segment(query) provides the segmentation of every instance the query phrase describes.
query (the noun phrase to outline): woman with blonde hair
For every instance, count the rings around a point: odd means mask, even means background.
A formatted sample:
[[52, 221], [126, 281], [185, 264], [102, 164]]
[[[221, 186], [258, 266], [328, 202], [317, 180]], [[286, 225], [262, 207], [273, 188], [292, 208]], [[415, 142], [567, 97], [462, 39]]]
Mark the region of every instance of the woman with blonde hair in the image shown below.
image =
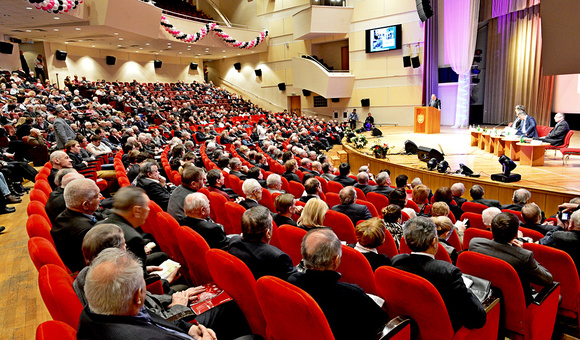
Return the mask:
[[414, 187], [412, 193], [412, 200], [416, 203], [420, 210], [420, 212], [424, 212], [425, 208], [428, 204], [428, 199], [430, 191], [430, 189], [426, 186], [422, 184], [421, 184]]
[[385, 241], [386, 233], [385, 222], [376, 216], [359, 224], [355, 227], [355, 231], [358, 242], [354, 245], [348, 245], [363, 254], [368, 261], [374, 272], [379, 266], [391, 265], [391, 259], [387, 256], [383, 254], [379, 254], [376, 248], [382, 245]]
[[323, 227], [323, 223], [325, 215], [328, 210], [328, 205], [322, 200], [318, 198], [313, 198], [308, 201], [303, 209], [300, 217], [297, 222], [298, 227], [307, 231], [311, 230], [311, 229]]

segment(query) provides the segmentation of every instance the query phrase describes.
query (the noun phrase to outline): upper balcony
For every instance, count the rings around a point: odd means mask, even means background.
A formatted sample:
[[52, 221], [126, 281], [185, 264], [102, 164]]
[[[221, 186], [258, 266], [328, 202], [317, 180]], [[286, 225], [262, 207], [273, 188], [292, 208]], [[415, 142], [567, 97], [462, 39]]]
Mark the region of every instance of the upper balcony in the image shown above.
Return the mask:
[[350, 32], [350, 27], [352, 15], [354, 7], [325, 6], [313, 5], [312, 6], [296, 13], [293, 16], [293, 23], [294, 31], [293, 36], [294, 40], [305, 40], [336, 34], [344, 34]]
[[348, 71], [329, 71], [317, 61], [309, 58], [292, 58], [292, 69], [293, 83], [294, 87], [309, 90], [318, 94], [326, 98], [347, 98], [351, 97], [354, 85], [355, 76]]

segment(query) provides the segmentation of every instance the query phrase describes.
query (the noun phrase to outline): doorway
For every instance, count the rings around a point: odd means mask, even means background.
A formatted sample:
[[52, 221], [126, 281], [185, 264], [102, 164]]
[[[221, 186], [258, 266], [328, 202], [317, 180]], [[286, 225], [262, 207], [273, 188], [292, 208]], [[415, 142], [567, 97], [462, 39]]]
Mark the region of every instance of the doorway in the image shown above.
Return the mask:
[[290, 96], [288, 97], [289, 107], [289, 112], [292, 113], [295, 111], [298, 116], [302, 116], [301, 111], [301, 97], [299, 96]]

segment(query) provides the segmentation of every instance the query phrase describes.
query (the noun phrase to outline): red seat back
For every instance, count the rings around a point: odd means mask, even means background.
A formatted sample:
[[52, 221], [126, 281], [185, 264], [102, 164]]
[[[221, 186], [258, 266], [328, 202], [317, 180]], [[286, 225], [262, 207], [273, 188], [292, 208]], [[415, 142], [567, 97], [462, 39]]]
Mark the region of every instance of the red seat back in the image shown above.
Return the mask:
[[300, 183], [294, 181], [290, 181], [289, 184], [289, 189], [290, 189], [289, 193], [291, 193], [297, 199], [299, 199], [303, 194], [305, 190], [304, 186]]
[[480, 237], [492, 240], [493, 238], [492, 232], [487, 230], [480, 229], [469, 227], [471, 228], [466, 229], [464, 233], [463, 240], [463, 249], [468, 249], [469, 247], [470, 240], [476, 237]]
[[356, 195], [357, 199], [367, 200], [366, 197], [366, 196], [363, 191], [359, 188], [358, 187], [354, 187], [355, 191], [356, 191]]
[[66, 267], [53, 244], [46, 239], [38, 236], [34, 236], [28, 240], [28, 247], [29, 255], [31, 259], [37, 270], [40, 270], [44, 265], [48, 264], [52, 264], [57, 266], [61, 268], [70, 275], [71, 271]]
[[50, 233], [51, 227], [50, 223], [48, 219], [38, 214], [32, 214], [28, 219], [26, 224], [26, 228], [29, 238], [38, 237], [42, 237], [48, 241], [55, 247], [54, 241]]
[[227, 212], [227, 216], [230, 222], [230, 225], [232, 229], [231, 232], [233, 234], [241, 234], [242, 232], [241, 222], [243, 214], [247, 210], [239, 204], [232, 202], [227, 202], [224, 204], [225, 210]]
[[83, 307], [72, 287], [73, 281], [72, 277], [62, 268], [53, 264], [45, 264], [39, 271], [38, 283], [40, 292], [46, 307], [54, 320], [61, 321], [69, 325], [77, 330], [80, 315]]
[[385, 230], [385, 242], [380, 246], [376, 248], [377, 250], [380, 254], [384, 254], [388, 256], [391, 258], [399, 254], [399, 252], [395, 241], [392, 235], [389, 231], [390, 230]]
[[245, 196], [242, 190], [242, 186], [241, 181], [237, 176], [233, 175], [229, 175], [229, 180], [231, 187], [234, 191], [234, 192], [240, 196], [245, 197]]
[[50, 224], [50, 220], [46, 212], [45, 207], [41, 202], [37, 201], [31, 201], [27, 206], [27, 215], [30, 216], [34, 214], [40, 215], [44, 217]]
[[[449, 255], [446, 250], [441, 243], [438, 243], [438, 250], [435, 256], [436, 259], [452, 263], [451, 259]], [[407, 244], [404, 237], [401, 237], [399, 249], [400, 254], [407, 253], [405, 254], [410, 254], [412, 251]]]
[[225, 209], [225, 203], [229, 201], [222, 195], [214, 192], [210, 192], [208, 198], [210, 202], [210, 206], [211, 210], [215, 212], [215, 221], [218, 223], [223, 225], [225, 230], [226, 234], [232, 234], [233, 230], [231, 227], [227, 214], [222, 213], [226, 211]]
[[212, 282], [212, 277], [205, 261], [205, 254], [210, 249], [209, 246], [203, 237], [189, 227], [181, 227], [178, 231], [178, 242], [181, 251], [187, 264], [190, 278], [195, 285], [200, 285]]
[[[309, 294], [297, 287], [278, 278], [270, 276], [266, 276], [259, 279], [257, 283], [257, 290], [258, 300], [266, 322], [268, 326], [268, 332], [272, 339], [285, 340], [295, 339], [308, 340], [333, 340], [335, 339], [324, 314], [317, 303]], [[279, 302], [284, 300], [284, 304]]]
[[389, 201], [387, 197], [381, 194], [373, 192], [369, 192], [367, 195], [367, 200], [372, 203], [375, 207], [379, 215], [382, 215], [382, 212], [383, 208], [389, 205]]
[[337, 182], [333, 181], [329, 181], [328, 184], [328, 190], [329, 192], [338, 194], [343, 187], [343, 185]]
[[500, 210], [503, 212], [508, 212], [513, 214], [517, 216], [520, 221], [520, 222], [524, 222], [521, 212], [508, 209], [504, 209]]
[[276, 211], [273, 199], [272, 200], [272, 195], [269, 190], [265, 189], [267, 188], [262, 188], [262, 198], [258, 203], [263, 206], [267, 207], [272, 213], [276, 213]]
[[338, 194], [333, 192], [330, 192], [326, 194], [326, 202], [330, 208], [334, 207], [336, 205], [340, 205], [341, 203], [340, 198]]
[[407, 203], [405, 204], [405, 208], [409, 208], [413, 209], [417, 214], [418, 212], [419, 214], [420, 210], [418, 206], [415, 202], [411, 200], [407, 200]]
[[76, 330], [69, 325], [60, 321], [50, 320], [46, 321], [39, 325], [36, 331], [36, 340], [77, 340]]
[[350, 244], [357, 242], [354, 226], [352, 222], [348, 216], [342, 213], [331, 210], [328, 210], [325, 215], [323, 225], [332, 229], [341, 241], [345, 241]]
[[460, 218], [462, 221], [466, 219], [469, 220], [469, 228], [473, 228], [478, 229], [487, 230], [487, 228], [483, 223], [482, 216], [483, 215], [470, 212], [464, 212]]
[[34, 187], [36, 189], [38, 189], [44, 192], [46, 195], [48, 197], [52, 191], [52, 189], [50, 186], [50, 185], [47, 180], [39, 180], [35, 182]]
[[374, 274], [369, 262], [360, 252], [346, 245], [342, 245], [342, 255], [340, 264], [336, 271], [342, 274], [339, 281], [355, 284], [362, 288], [367, 293], [377, 295], [374, 279]]
[[545, 236], [541, 233], [535, 230], [523, 227], [519, 227], [519, 231], [521, 231], [522, 232], [524, 237], [528, 237], [532, 238], [534, 242], [538, 241], [539, 240]]
[[307, 232], [306, 230], [289, 225], [286, 224], [279, 227], [278, 230], [280, 236], [281, 250], [288, 254], [292, 260], [293, 264], [296, 266], [302, 260], [301, 247], [302, 238], [303, 239]]
[[461, 209], [465, 212], [469, 212], [477, 214], [483, 214], [481, 213], [489, 207], [486, 205], [474, 202], [466, 202], [462, 204]]
[[379, 214], [377, 210], [373, 204], [371, 202], [360, 199], [357, 199], [356, 201], [356, 205], [357, 204], [365, 205], [368, 209], [371, 214], [372, 217], [379, 217]]
[[323, 178], [319, 176], [315, 176], [316, 179], [320, 182], [321, 186], [321, 188], [324, 194], [325, 194], [329, 191], [328, 188], [328, 182]]
[[212, 276], [216, 284], [227, 292], [235, 301], [242, 311], [253, 333], [258, 334], [266, 339], [266, 323], [262, 311], [258, 302], [256, 286], [256, 282], [253, 275], [245, 263], [234, 256], [218, 249], [212, 249], [207, 252], [205, 257]]
[[48, 197], [42, 190], [38, 189], [33, 189], [30, 191], [30, 195], [29, 197], [31, 201], [38, 201], [44, 205], [46, 205], [48, 198]]

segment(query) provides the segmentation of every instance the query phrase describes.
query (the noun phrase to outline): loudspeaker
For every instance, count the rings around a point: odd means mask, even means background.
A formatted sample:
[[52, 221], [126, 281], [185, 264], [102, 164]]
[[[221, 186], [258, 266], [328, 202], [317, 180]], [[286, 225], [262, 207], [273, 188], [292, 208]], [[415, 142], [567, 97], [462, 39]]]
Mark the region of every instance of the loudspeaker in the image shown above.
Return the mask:
[[333, 117], [334, 119], [338, 119], [339, 113], [336, 111], [333, 112]]
[[278, 87], [280, 91], [285, 91], [286, 89], [286, 84], [284, 83], [280, 83], [279, 82]]
[[361, 99], [361, 106], [364, 107], [369, 107], [370, 105], [370, 99], [368, 98], [363, 98], [365, 99]]
[[65, 51], [57, 50], [55, 54], [56, 60], [60, 60], [62, 61], [66, 60], [67, 54], [67, 52]]
[[13, 52], [13, 44], [6, 42], [0, 42], [0, 53], [5, 54], [12, 54]]
[[241, 71], [241, 63], [238, 62], [234, 64], [234, 68], [239, 71], [240, 69]]
[[309, 90], [305, 89], [303, 89], [302, 92], [305, 97], [310, 96], [311, 92]]
[[436, 159], [440, 162], [444, 160], [442, 153], [435, 149], [427, 147], [421, 147], [423, 146], [419, 147], [417, 151], [418, 159], [422, 161], [427, 162], [432, 158]]
[[340, 98], [331, 98], [331, 102], [336, 103], [340, 101]]
[[411, 58], [412, 66], [414, 68], [419, 68], [420, 66], [420, 60], [418, 56], [416, 56]]
[[406, 67], [411, 67], [411, 57], [409, 56], [403, 56], [403, 65], [406, 69]]
[[405, 153], [408, 154], [417, 154], [418, 149], [417, 145], [413, 142], [409, 140], [406, 140], [404, 144], [405, 148]]
[[372, 136], [382, 136], [382, 132], [377, 128], [374, 128], [372, 131]]
[[190, 65], [190, 70], [197, 70], [198, 66], [198, 64], [193, 62], [191, 62]]
[[347, 118], [348, 114], [348, 112], [347, 111], [343, 111], [343, 118]]
[[106, 64], [109, 65], [115, 65], [116, 61], [116, 57], [112, 56], [106, 56]]
[[161, 68], [162, 66], [162, 61], [160, 60], [154, 60], [154, 68]]
[[255, 75], [259, 77], [263, 76], [262, 75], [262, 70], [260, 69], [255, 69]]
[[434, 15], [433, 10], [430, 3], [430, 0], [416, 0], [416, 4], [417, 10], [420, 20], [424, 22], [432, 16]]

